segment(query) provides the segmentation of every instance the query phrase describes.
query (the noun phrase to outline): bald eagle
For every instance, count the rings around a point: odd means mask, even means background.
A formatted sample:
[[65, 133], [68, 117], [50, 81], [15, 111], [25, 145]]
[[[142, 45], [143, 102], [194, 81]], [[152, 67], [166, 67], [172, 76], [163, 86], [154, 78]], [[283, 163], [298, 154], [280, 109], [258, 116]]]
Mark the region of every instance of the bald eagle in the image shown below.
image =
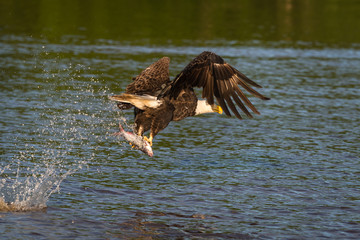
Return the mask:
[[[144, 132], [150, 130], [149, 139], [144, 135], [144, 139], [152, 145], [153, 138], [172, 121], [179, 121], [187, 117], [205, 113], [215, 112], [220, 113], [225, 112], [226, 116], [231, 116], [230, 110], [238, 119], [242, 119], [236, 106], [249, 117], [253, 117], [246, 107], [250, 108], [255, 114], [260, 114], [258, 111], [248, 99], [240, 88], [240, 86], [254, 96], [264, 100], [269, 100], [270, 98], [264, 96], [254, 90], [251, 86], [261, 88], [261, 86], [251, 80], [242, 73], [227, 63], [219, 56], [211, 52], [206, 51], [194, 58], [171, 82], [169, 76], [169, 66], [170, 60], [168, 57], [164, 57], [151, 65], [140, 73], [126, 88], [125, 93], [118, 95], [110, 96], [109, 99], [117, 102], [118, 107], [123, 110], [134, 107], [135, 121], [134, 133], [143, 136]], [[194, 91], [193, 87], [203, 88], [202, 95], [203, 100], [199, 100]], [[215, 105], [215, 98], [219, 105]]]

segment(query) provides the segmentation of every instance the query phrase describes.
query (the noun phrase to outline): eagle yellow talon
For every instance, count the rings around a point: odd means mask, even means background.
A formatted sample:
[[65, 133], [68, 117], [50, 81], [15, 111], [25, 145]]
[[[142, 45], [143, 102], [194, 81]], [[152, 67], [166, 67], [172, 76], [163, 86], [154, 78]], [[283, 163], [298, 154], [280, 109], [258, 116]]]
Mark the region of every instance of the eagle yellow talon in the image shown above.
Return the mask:
[[153, 139], [150, 135], [150, 138], [147, 138], [147, 136], [144, 136], [144, 140], [147, 141], [150, 145], [151, 147], [152, 145], [152, 139]]

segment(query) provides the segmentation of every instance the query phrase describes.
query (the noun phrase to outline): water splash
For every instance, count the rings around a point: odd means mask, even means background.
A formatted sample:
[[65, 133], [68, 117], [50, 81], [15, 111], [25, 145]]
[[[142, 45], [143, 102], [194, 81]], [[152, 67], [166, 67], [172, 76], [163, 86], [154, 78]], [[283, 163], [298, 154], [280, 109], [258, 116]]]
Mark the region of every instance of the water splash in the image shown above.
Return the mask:
[[59, 149], [55, 149], [54, 145], [50, 142], [47, 143], [44, 142], [36, 148], [33, 146], [25, 145], [26, 150], [18, 152], [20, 153], [11, 159], [11, 163], [0, 169], [0, 211], [36, 211], [46, 209], [48, 200], [52, 194], [60, 191], [60, 185], [65, 178], [82, 168], [86, 164], [83, 160], [72, 164], [64, 164], [68, 160], [65, 155], [69, 152]]
[[[49, 198], [52, 194], [59, 191], [61, 182], [69, 175], [74, 173], [77, 170], [70, 170], [60, 175], [54, 166], [48, 166], [41, 174], [38, 167], [31, 171], [32, 173], [27, 176], [21, 176], [19, 169], [20, 169], [20, 165], [14, 178], [10, 176], [1, 180], [0, 185], [1, 192], [0, 193], [0, 211], [32, 211], [44, 209]], [[0, 175], [3, 175], [5, 171], [9, 169], [9, 165], [0, 171]]]
[[128, 121], [124, 116], [120, 115], [119, 115], [118, 119], [120, 124], [123, 126], [125, 126], [133, 131], [134, 131], [135, 127], [135, 124], [134, 123], [132, 124], [128, 122]]
[[[12, 109], [3, 115], [1, 121], [12, 127], [5, 129], [1, 140], [8, 146], [6, 154], [1, 156], [0, 169], [0, 211], [33, 211], [45, 209], [50, 196], [60, 190], [60, 186], [64, 179], [85, 166], [94, 159], [99, 140], [105, 135], [104, 130], [108, 125], [104, 122], [106, 118], [106, 107], [104, 107], [104, 96], [108, 90], [101, 88], [99, 81], [94, 75], [86, 74], [90, 67], [77, 63], [72, 64], [61, 58], [61, 54], [48, 50], [43, 46], [38, 54], [36, 53], [32, 62], [35, 65], [23, 66], [28, 68], [30, 75], [18, 76], [19, 79], [25, 79], [19, 86], [22, 94], [20, 99], [17, 94], [3, 100], [4, 108]], [[27, 86], [33, 91], [24, 91], [23, 85]]]

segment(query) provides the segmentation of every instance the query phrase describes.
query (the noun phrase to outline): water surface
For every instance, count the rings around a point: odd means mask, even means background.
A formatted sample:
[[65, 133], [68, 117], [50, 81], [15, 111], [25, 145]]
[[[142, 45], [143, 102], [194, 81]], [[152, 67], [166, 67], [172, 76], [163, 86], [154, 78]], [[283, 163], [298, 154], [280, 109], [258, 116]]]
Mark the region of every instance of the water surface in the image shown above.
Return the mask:
[[[90, 3], [83, 6], [90, 11], [81, 10], [81, 1], [50, 11], [52, 5], [25, 3], [16, 6], [2, 0], [1, 28], [0, 45], [1, 86], [0, 144], [0, 195], [6, 203], [13, 202], [16, 206], [1, 202], [0, 231], [5, 239], [21, 238], [34, 239], [75, 239], [153, 238], [163, 239], [186, 238], [214, 239], [271, 238], [306, 238], [357, 239], [360, 234], [359, 142], [360, 128], [359, 74], [360, 56], [358, 33], [332, 27], [349, 23], [358, 24], [353, 13], [360, 5], [352, 1], [329, 1], [321, 11], [322, 18], [315, 17], [313, 11], [321, 9], [319, 3], [290, 1], [266, 5], [261, 11], [257, 6], [263, 1], [245, 1], [239, 5], [214, 5], [199, 1], [187, 14], [197, 20], [182, 18], [170, 26], [171, 15], [168, 10], [179, 9], [177, 13], [184, 16], [187, 5], [163, 4], [164, 11], [143, 4], [143, 11], [135, 11], [135, 4], [118, 14], [122, 5], [109, 1], [100, 6]], [[264, 87], [261, 92], [273, 99], [266, 102], [251, 98], [261, 115], [251, 119], [239, 120], [211, 114], [174, 122], [154, 139], [154, 157], [150, 158], [110, 135], [116, 131], [119, 117], [125, 116], [131, 125], [132, 112], [120, 113], [107, 96], [122, 92], [134, 76], [163, 55], [171, 58], [170, 73], [173, 78], [195, 56], [205, 50], [213, 51]], [[235, 31], [234, 22], [252, 23]], [[158, 29], [151, 26], [163, 19], [165, 23]], [[287, 29], [284, 15], [287, 11], [290, 21]], [[249, 15], [243, 16], [233, 14], [238, 10]], [[134, 15], [133, 23], [123, 23]], [[304, 10], [300, 15], [295, 9]], [[254, 20], [258, 15], [263, 21]]]

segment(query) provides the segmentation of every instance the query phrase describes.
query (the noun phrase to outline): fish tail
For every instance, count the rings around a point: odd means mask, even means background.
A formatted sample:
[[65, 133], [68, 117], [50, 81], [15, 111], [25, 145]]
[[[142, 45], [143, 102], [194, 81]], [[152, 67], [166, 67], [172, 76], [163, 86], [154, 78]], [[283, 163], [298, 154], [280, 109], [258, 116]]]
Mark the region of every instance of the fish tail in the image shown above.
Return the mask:
[[120, 132], [123, 132], [124, 130], [120, 122], [119, 125]]

